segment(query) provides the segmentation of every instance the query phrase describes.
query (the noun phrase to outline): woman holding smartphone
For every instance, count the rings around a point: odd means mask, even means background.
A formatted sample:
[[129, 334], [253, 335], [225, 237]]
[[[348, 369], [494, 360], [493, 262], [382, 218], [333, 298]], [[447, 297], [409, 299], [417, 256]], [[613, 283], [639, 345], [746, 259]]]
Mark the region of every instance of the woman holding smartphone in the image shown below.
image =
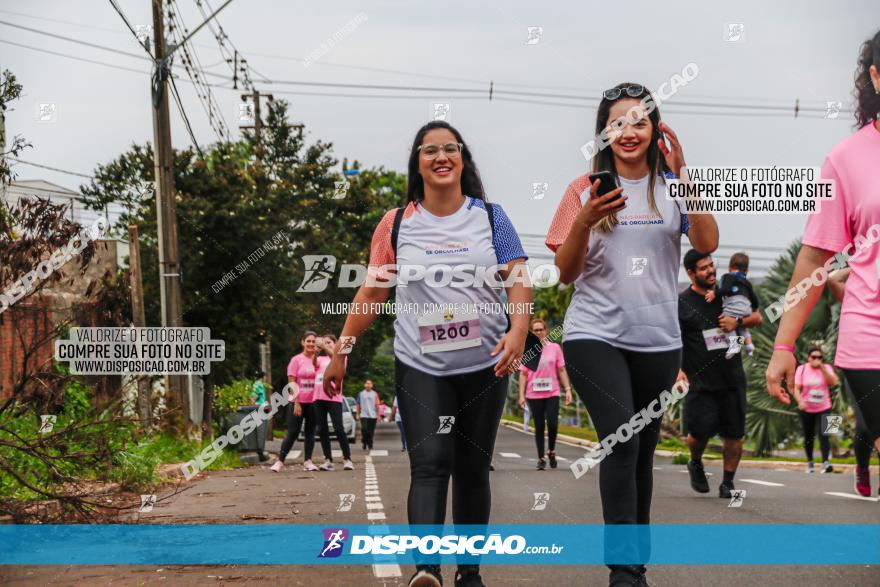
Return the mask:
[[[667, 178], [679, 176], [685, 163], [681, 146], [674, 131], [662, 121], [656, 105], [641, 100], [651, 93], [641, 84], [623, 83], [605, 91], [598, 108], [595, 130], [597, 137], [604, 132], [612, 142], [593, 157], [592, 172], [572, 181], [559, 204], [545, 243], [554, 252], [562, 283], [575, 283], [575, 290], [564, 321], [563, 352], [571, 382], [589, 411], [600, 438], [612, 436], [619, 427], [673, 386], [681, 361], [677, 281], [679, 266], [681, 234], [687, 234], [694, 249], [708, 253], [718, 248], [718, 228], [710, 214], [687, 216], [665, 195]], [[660, 419], [654, 419], [626, 442], [618, 442], [600, 464], [599, 478], [604, 520], [607, 525], [649, 524], [652, 492], [653, 454], [659, 437]], [[609, 564], [611, 585], [646, 585], [644, 565]], [[620, 535], [606, 532], [606, 554], [632, 549], [635, 544], [615, 542], [611, 537]], [[614, 185], [602, 187], [603, 179], [589, 177], [600, 172]]]
[[[346, 369], [340, 352], [370, 326], [376, 316], [373, 310], [388, 299], [391, 274], [384, 270], [396, 266], [398, 278], [408, 276], [396, 284], [395, 300], [400, 307], [416, 308], [415, 312], [397, 313], [394, 346], [396, 391], [410, 462], [411, 481], [407, 507], [409, 524], [444, 524], [451, 476], [453, 523], [487, 525], [491, 506], [489, 467], [506, 394], [507, 378], [523, 351], [528, 328], [531, 289], [519, 279], [507, 278], [524, 275], [526, 257], [517, 234], [502, 208], [485, 200], [483, 187], [470, 151], [460, 133], [446, 122], [436, 121], [424, 125], [415, 136], [409, 160], [406, 208], [387, 211], [374, 232], [367, 280], [353, 300], [357, 309], [347, 316], [337, 351], [323, 376], [327, 393], [335, 393]], [[409, 587], [440, 587], [440, 565], [419, 563]], [[483, 586], [478, 565], [458, 565], [455, 587]], [[500, 304], [501, 288], [501, 279], [514, 310], [509, 316], [472, 309]], [[455, 283], [437, 287], [450, 269]]]
[[[821, 178], [833, 181], [835, 198], [821, 201], [819, 212], [809, 215], [789, 288], [793, 288], [804, 279], [828, 269], [829, 263], [839, 252], [849, 256], [847, 263], [851, 271], [846, 280], [840, 315], [835, 365], [841, 369], [869, 434], [868, 444], [880, 449], [880, 334], [880, 290], [877, 267], [880, 260], [877, 243], [880, 238], [880, 183], [877, 172], [880, 153], [880, 31], [863, 43], [858, 60], [855, 90], [857, 101], [856, 118], [858, 130], [835, 146], [827, 156], [821, 170]], [[774, 350], [766, 372], [767, 391], [780, 402], [789, 404], [796, 385], [795, 343], [808, 317], [822, 293], [824, 287], [808, 287], [800, 301], [783, 313], [776, 336]], [[857, 467], [857, 486], [867, 484], [867, 476], [860, 480]]]

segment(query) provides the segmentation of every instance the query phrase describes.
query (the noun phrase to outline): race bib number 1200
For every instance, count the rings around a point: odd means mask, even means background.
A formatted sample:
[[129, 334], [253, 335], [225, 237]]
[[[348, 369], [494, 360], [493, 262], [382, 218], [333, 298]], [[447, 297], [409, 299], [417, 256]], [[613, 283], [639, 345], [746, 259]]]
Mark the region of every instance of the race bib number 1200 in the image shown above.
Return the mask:
[[469, 312], [461, 311], [456, 313], [441, 310], [436, 312], [429, 313], [419, 318], [418, 323], [419, 327], [420, 343], [422, 353], [442, 352], [482, 346], [479, 317], [476, 311]]

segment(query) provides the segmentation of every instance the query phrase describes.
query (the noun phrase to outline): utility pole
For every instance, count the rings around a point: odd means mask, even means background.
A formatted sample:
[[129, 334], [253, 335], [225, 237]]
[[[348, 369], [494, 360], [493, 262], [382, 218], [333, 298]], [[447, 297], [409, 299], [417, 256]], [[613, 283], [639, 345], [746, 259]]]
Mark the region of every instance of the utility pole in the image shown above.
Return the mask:
[[266, 98], [268, 102], [272, 102], [275, 97], [271, 94], [262, 94], [255, 88], [251, 94], [242, 94], [242, 100], [246, 101], [249, 99], [253, 101], [254, 107], [254, 125], [243, 125], [239, 127], [242, 129], [254, 129], [255, 139], [255, 150], [259, 158], [262, 147], [261, 133], [262, 131], [261, 106], [261, 98]]
[[[162, 327], [181, 327], [182, 305], [175, 189], [173, 175], [173, 152], [171, 142], [170, 117], [167, 83], [167, 78], [170, 73], [170, 61], [166, 60], [166, 49], [163, 14], [163, 0], [152, 0], [155, 65], [152, 80], [152, 97], [154, 136], [154, 166], [158, 230], [158, 246]], [[171, 429], [178, 433], [187, 433], [190, 427], [190, 416], [188, 390], [183, 376], [165, 374], [166, 397], [172, 410]]]
[[[142, 327], [146, 326], [143, 296], [142, 274], [139, 250], [139, 236], [137, 224], [130, 224], [128, 228], [129, 242], [129, 267], [131, 290], [133, 326]], [[146, 431], [151, 428], [151, 416], [152, 412], [150, 400], [150, 377], [141, 374], [137, 379], [137, 406], [141, 429]]]

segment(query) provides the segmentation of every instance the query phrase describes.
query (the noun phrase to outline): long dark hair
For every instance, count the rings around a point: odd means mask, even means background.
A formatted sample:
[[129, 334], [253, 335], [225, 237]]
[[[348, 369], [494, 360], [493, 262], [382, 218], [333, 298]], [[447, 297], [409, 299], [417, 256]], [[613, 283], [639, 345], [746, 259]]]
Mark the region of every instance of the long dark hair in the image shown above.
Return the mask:
[[476, 165], [473, 160], [471, 153], [460, 132], [445, 121], [432, 121], [421, 127], [414, 138], [408, 164], [407, 202], [421, 202], [424, 198], [424, 186], [423, 179], [419, 172], [419, 148], [427, 132], [436, 129], [445, 129], [450, 131], [462, 145], [462, 155], [463, 168], [460, 181], [463, 194], [486, 201], [483, 185]]
[[[595, 130], [595, 136], [599, 137], [607, 126], [612, 105], [616, 102], [623, 99], [631, 99], [640, 100], [647, 95], [652, 103], [648, 117], [653, 126], [653, 132], [646, 156], [649, 170], [648, 193], [648, 199], [651, 210], [660, 216], [654, 197], [654, 183], [653, 178], [669, 170], [664, 158], [657, 144], [657, 140], [662, 136], [659, 128], [660, 116], [659, 109], [650, 97], [651, 93], [644, 85], [627, 82], [618, 84], [615, 89], [622, 89], [620, 96], [614, 100], [609, 100], [603, 96], [598, 106]], [[611, 148], [601, 148], [593, 158], [592, 171], [610, 171], [619, 183], [619, 177], [614, 162], [614, 156]], [[618, 224], [616, 212], [602, 218], [594, 227], [601, 232], [608, 232]], [[644, 90], [636, 96], [630, 96], [624, 89], [630, 86], [641, 86]]]
[[862, 44], [855, 76], [855, 85], [854, 94], [858, 104], [855, 113], [858, 129], [873, 122], [880, 114], [880, 97], [871, 80], [869, 69], [872, 64], [880, 71], [880, 30], [871, 39], [867, 40]]
[[[317, 333], [311, 330], [306, 330], [303, 334], [301, 341], [301, 345], [309, 336], [318, 337]], [[314, 367], [317, 368], [317, 356], [320, 354], [317, 352], [313, 355], [312, 362]]]

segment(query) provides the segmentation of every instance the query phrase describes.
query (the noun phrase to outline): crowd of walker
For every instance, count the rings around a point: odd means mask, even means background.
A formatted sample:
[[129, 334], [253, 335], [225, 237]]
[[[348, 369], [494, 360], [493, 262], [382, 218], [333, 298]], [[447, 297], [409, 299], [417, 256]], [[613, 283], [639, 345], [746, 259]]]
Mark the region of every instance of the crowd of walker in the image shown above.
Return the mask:
[[[680, 176], [685, 163], [680, 139], [655, 109], [643, 108], [650, 91], [642, 85], [624, 82], [602, 93], [595, 126], [596, 135], [606, 131], [614, 140], [592, 158], [592, 171], [574, 179], [563, 195], [546, 236], [562, 281], [575, 287], [562, 323], [562, 345], [548, 338], [548, 322], [514, 310], [532, 299], [530, 286], [509, 276], [519, 274], [527, 258], [518, 235], [501, 206], [488, 202], [472, 153], [460, 132], [442, 120], [427, 123], [415, 135], [408, 163], [407, 205], [386, 212], [374, 231], [370, 252], [370, 279], [356, 292], [354, 303], [374, 309], [388, 300], [391, 289], [378, 283], [393, 278], [383, 268], [396, 265], [496, 267], [505, 287], [488, 282], [439, 288], [417, 278], [394, 291], [397, 303], [457, 307], [508, 302], [509, 314], [473, 314], [466, 310], [425, 315], [399, 314], [394, 323], [395, 386], [392, 413], [411, 464], [407, 514], [409, 524], [445, 524], [450, 480], [453, 524], [488, 524], [491, 510], [490, 466], [511, 373], [519, 371], [519, 404], [533, 415], [538, 470], [555, 469], [560, 401], [571, 404], [577, 392], [601, 438], [606, 438], [678, 382], [687, 382], [683, 416], [690, 456], [687, 466], [692, 488], [701, 494], [711, 491], [701, 458], [711, 437], [721, 436], [724, 469], [717, 495], [730, 498], [745, 436], [746, 382], [742, 354], [751, 355], [755, 348], [748, 329], [761, 325], [760, 303], [748, 278], [749, 258], [744, 252], [733, 255], [719, 280], [712, 253], [719, 245], [719, 229], [712, 214], [685, 214], [678, 202], [665, 197], [667, 181]], [[794, 354], [803, 326], [824, 288], [808, 288], [804, 299], [783, 313], [766, 373], [767, 391], [781, 403], [796, 402], [803, 425], [808, 472], [813, 472], [813, 443], [819, 438], [823, 472], [832, 472], [827, 431], [832, 402], [831, 391], [843, 380], [857, 418], [855, 488], [860, 495], [871, 496], [868, 461], [880, 441], [880, 292], [876, 246], [849, 258], [848, 269], [833, 274], [828, 287], [842, 303], [833, 367], [823, 348], [801, 341], [803, 357]], [[880, 32], [862, 46], [856, 83], [858, 131], [834, 146], [822, 166], [821, 177], [835, 181], [837, 196], [808, 218], [791, 282], [796, 285], [880, 223], [880, 182], [876, 181], [880, 152]], [[331, 421], [343, 454], [343, 469], [352, 469], [351, 450], [342, 427], [341, 392], [349, 352], [357, 352], [357, 341], [377, 316], [367, 313], [349, 313], [339, 338], [307, 332], [287, 369], [290, 386], [286, 436], [272, 470], [278, 472], [304, 425], [304, 469], [334, 470], [327, 420]], [[599, 485], [604, 522], [609, 525], [650, 523], [653, 486], [653, 458], [660, 432], [660, 419], [653, 419], [628, 441], [619, 443], [599, 464]], [[364, 449], [371, 449], [381, 401], [369, 380], [356, 399]], [[609, 564], [609, 585], [648, 585], [644, 564]], [[441, 566], [419, 563], [408, 584], [412, 587], [442, 586]], [[484, 586], [478, 564], [458, 565], [455, 587]], [[542, 341], [540, 360], [534, 369], [520, 363], [529, 330]], [[317, 425], [325, 461], [319, 468], [312, 461]], [[438, 433], [438, 416], [455, 415], [451, 433]], [[681, 262], [691, 282], [680, 292], [677, 279]], [[681, 257], [683, 234], [692, 248]], [[633, 259], [641, 259], [639, 271], [633, 271]]]

